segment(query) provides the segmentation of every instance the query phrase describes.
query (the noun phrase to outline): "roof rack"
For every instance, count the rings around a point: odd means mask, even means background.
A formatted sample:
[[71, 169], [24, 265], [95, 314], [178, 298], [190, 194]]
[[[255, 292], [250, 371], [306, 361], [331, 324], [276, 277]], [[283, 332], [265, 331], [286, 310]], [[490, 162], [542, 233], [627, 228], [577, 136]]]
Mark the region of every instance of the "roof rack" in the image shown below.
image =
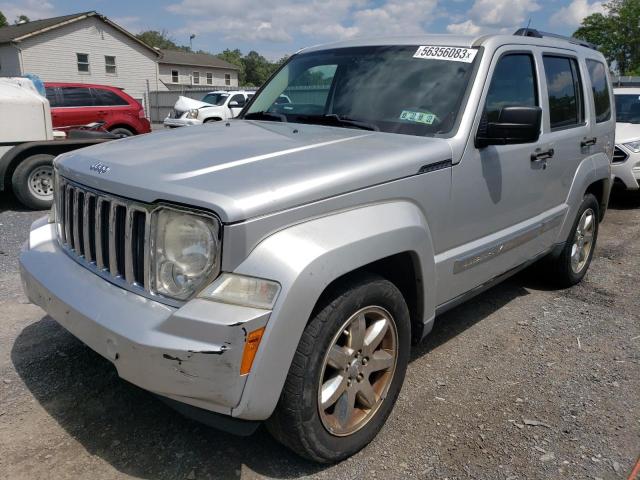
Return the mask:
[[592, 43], [573, 37], [569, 37], [552, 33], [544, 32], [535, 29], [527, 28], [519, 28], [513, 35], [520, 36], [524, 36], [538, 38], [543, 38], [547, 37], [552, 38], [559, 39], [578, 45], [595, 50], [598, 48]]

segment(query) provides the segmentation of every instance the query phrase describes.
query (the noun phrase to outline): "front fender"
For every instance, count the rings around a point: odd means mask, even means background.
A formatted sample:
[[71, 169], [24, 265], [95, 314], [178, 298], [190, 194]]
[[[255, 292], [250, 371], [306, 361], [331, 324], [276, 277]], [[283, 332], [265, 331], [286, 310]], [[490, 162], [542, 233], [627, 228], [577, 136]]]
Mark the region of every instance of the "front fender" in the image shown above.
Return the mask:
[[419, 266], [417, 273], [421, 276], [423, 289], [424, 320], [429, 328], [435, 313], [435, 274], [433, 245], [426, 219], [418, 207], [407, 200], [371, 205], [312, 220], [277, 232], [261, 242], [234, 272], [241, 274], [280, 281], [282, 289], [268, 324], [239, 404], [233, 411], [233, 416], [253, 420], [263, 420], [269, 417], [276, 406], [294, 355], [304, 329], [315, 305], [325, 288], [336, 279], [358, 268], [380, 259], [402, 252], [412, 252], [418, 260]]

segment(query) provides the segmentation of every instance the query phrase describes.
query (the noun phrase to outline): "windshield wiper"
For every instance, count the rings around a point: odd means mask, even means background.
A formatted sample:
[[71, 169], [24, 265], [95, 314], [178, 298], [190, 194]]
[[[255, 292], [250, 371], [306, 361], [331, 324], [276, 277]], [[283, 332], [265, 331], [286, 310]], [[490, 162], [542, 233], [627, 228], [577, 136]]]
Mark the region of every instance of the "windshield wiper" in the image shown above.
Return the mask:
[[310, 123], [317, 123], [322, 125], [341, 126], [353, 127], [365, 130], [376, 131], [380, 130], [378, 126], [372, 123], [341, 116], [337, 114], [328, 114], [324, 115], [296, 115], [296, 119], [299, 120]]
[[259, 111], [255, 112], [248, 113], [243, 116], [243, 119], [249, 120], [253, 119], [254, 120], [277, 120], [283, 122], [288, 122], [286, 115], [272, 112], [264, 111]]

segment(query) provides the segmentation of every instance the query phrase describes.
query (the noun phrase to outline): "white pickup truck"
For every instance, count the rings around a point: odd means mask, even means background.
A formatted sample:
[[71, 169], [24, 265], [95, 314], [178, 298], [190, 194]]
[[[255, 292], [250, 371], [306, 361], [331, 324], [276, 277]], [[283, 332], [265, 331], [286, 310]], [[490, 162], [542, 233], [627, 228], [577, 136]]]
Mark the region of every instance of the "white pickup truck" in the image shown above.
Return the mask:
[[237, 116], [255, 92], [241, 91], [213, 91], [206, 94], [201, 101], [182, 96], [179, 97], [173, 109], [164, 120], [164, 127], [171, 128], [198, 125], [205, 123], [231, 119]]
[[19, 201], [29, 208], [38, 209], [49, 208], [53, 199], [53, 175], [52, 160], [59, 154], [108, 140], [112, 136], [99, 132], [82, 132], [84, 138], [67, 138], [65, 134], [59, 134], [53, 131], [49, 101], [39, 93], [33, 82], [26, 78], [0, 78], [0, 111], [12, 113], [0, 115], [0, 193], [12, 190]]

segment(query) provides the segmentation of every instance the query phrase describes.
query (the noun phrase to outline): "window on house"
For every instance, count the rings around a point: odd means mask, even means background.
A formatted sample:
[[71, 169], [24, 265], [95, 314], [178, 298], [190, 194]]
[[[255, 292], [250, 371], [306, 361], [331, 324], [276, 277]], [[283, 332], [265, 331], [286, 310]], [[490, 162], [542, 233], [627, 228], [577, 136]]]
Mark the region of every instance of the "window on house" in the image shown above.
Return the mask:
[[572, 127], [584, 123], [584, 104], [581, 92], [581, 82], [578, 71], [577, 60], [573, 58], [545, 55], [543, 59], [545, 72], [547, 79], [547, 86], [549, 98], [550, 124], [552, 129]]
[[177, 70], [171, 70], [171, 73], [172, 83], [179, 83], [179, 71]]
[[117, 73], [116, 64], [116, 57], [114, 56], [105, 56], [105, 72], [108, 74], [115, 74]]
[[209, 72], [207, 72], [206, 75], [206, 82], [208, 85], [212, 85], [213, 83], [213, 73]]
[[231, 75], [229, 74], [225, 74], [225, 85], [231, 85]]
[[77, 66], [78, 72], [83, 73], [88, 73], [90, 72], [89, 65], [89, 55], [84, 53], [76, 53], [77, 61]]
[[200, 84], [200, 72], [196, 71], [193, 71], [192, 76], [192, 82], [194, 85], [199, 84]]

